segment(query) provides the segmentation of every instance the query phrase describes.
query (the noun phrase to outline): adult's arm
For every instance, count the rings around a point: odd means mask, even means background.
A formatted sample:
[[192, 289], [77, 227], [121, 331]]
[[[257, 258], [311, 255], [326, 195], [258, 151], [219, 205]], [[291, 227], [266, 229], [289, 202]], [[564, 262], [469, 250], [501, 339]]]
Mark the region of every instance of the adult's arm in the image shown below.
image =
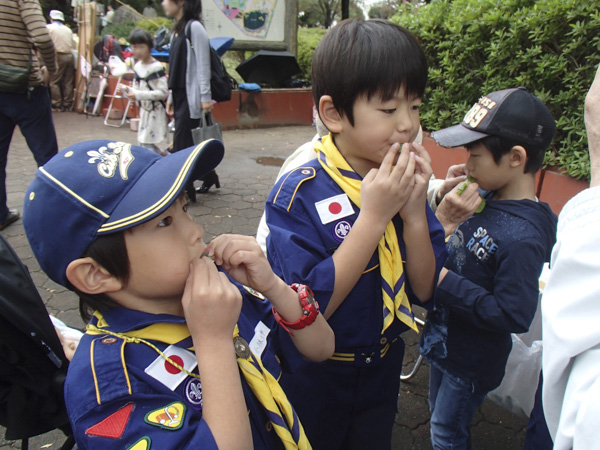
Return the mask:
[[35, 0], [23, 0], [19, 2], [21, 16], [27, 30], [29, 36], [32, 40], [42, 59], [47, 69], [51, 73], [55, 73], [57, 69], [56, 54], [54, 45], [46, 25], [41, 9], [39, 1]]

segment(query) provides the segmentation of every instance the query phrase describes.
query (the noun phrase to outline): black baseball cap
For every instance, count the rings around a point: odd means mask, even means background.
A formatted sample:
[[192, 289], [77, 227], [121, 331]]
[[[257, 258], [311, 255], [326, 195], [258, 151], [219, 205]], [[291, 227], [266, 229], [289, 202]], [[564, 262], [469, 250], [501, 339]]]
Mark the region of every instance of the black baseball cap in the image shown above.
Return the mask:
[[460, 124], [434, 132], [430, 135], [437, 143], [445, 147], [455, 147], [468, 144], [492, 135], [513, 140], [521, 145], [529, 145], [546, 149], [550, 144], [556, 132], [556, 124], [550, 112], [541, 100], [522, 87], [496, 91], [480, 98], [467, 113]]

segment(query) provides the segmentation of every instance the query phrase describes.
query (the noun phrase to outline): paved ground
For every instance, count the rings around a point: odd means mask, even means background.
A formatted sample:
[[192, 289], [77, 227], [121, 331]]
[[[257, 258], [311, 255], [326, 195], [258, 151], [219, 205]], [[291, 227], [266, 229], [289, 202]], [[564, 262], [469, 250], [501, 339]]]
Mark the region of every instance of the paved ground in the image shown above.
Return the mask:
[[[198, 203], [191, 205], [191, 213], [205, 228], [208, 240], [221, 233], [237, 233], [254, 235], [263, 209], [263, 203], [279, 169], [278, 164], [297, 147], [311, 138], [315, 131], [310, 127], [283, 127], [264, 129], [229, 131], [223, 132], [226, 151], [225, 158], [218, 170], [222, 187], [198, 198]], [[399, 412], [394, 430], [393, 449], [429, 449], [429, 417], [427, 401], [428, 367], [425, 363], [411, 381], [403, 383], [399, 395]], [[40, 269], [28, 245], [21, 220], [1, 232], [31, 271], [33, 279], [49, 311], [71, 326], [81, 328], [84, 324], [79, 317], [76, 296], [48, 279]], [[487, 400], [476, 414], [472, 429], [474, 449], [495, 450], [523, 449], [526, 420], [516, 417]], [[137, 136], [127, 128], [111, 128], [104, 126], [100, 118], [90, 118], [74, 113], [58, 113], [54, 116], [60, 149], [86, 139], [107, 138], [135, 142]], [[22, 136], [16, 130], [9, 154], [7, 184], [9, 206], [21, 209], [25, 191], [35, 172], [35, 164]], [[63, 439], [61, 432], [53, 432], [31, 439], [30, 449], [59, 448]], [[405, 360], [405, 371], [411, 367], [416, 358], [416, 335], [411, 332], [405, 336], [408, 348]], [[0, 430], [0, 448], [18, 448], [17, 443], [3, 440], [4, 430]]]

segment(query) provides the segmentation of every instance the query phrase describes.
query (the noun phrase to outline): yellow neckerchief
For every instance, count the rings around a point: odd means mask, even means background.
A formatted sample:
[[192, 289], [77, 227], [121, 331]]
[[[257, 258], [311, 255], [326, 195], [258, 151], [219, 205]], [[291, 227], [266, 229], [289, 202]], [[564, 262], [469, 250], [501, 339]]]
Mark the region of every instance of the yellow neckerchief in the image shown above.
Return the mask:
[[[378, 244], [378, 252], [382, 286], [383, 308], [383, 326], [382, 333], [392, 324], [395, 315], [401, 321], [416, 331], [418, 331], [405, 290], [405, 283], [402, 258], [395, 228], [391, 220], [387, 225], [384, 234]], [[360, 196], [362, 179], [347, 162], [336, 147], [330, 133], [315, 144], [315, 150], [318, 154], [318, 159], [322, 167], [336, 183], [348, 196], [351, 201], [360, 209]]]
[[[286, 450], [308, 450], [312, 448], [306, 436], [302, 425], [287, 397], [278, 382], [263, 365], [261, 359], [255, 356], [246, 342], [242, 341], [246, 348], [247, 357], [237, 356], [238, 365], [248, 385], [264, 409], [276, 433], [283, 443]], [[151, 347], [163, 358], [171, 364], [188, 375], [197, 378], [201, 378], [196, 374], [190, 372], [168, 357], [153, 344], [145, 339], [158, 341], [168, 344], [175, 344], [191, 336], [186, 324], [166, 323], [156, 323], [144, 328], [123, 333], [118, 333], [102, 329], [108, 325], [100, 312], [96, 311], [94, 315], [98, 320], [97, 326], [87, 324], [86, 333], [92, 335], [111, 335], [123, 339], [128, 343], [142, 343]], [[236, 323], [233, 339], [239, 338], [239, 330]], [[194, 351], [193, 347], [188, 349]]]

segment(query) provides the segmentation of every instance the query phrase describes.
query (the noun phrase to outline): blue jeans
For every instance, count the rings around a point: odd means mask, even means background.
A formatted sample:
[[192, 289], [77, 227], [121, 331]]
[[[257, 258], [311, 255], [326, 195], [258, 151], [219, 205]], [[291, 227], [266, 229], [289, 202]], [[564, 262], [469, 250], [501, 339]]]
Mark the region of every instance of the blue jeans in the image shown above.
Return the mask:
[[32, 89], [31, 95], [0, 92], [0, 222], [4, 220], [8, 214], [6, 187], [6, 170], [8, 151], [15, 127], [18, 125], [31, 151], [38, 166], [43, 165], [57, 153], [58, 149], [57, 141], [52, 117], [51, 104], [48, 89], [42, 85]]
[[431, 417], [430, 423], [431, 427], [431, 443], [435, 450], [443, 450], [471, 449], [470, 424], [477, 409], [484, 400], [486, 393], [476, 391], [471, 382], [447, 374], [432, 365], [430, 371], [430, 385], [429, 398]]

